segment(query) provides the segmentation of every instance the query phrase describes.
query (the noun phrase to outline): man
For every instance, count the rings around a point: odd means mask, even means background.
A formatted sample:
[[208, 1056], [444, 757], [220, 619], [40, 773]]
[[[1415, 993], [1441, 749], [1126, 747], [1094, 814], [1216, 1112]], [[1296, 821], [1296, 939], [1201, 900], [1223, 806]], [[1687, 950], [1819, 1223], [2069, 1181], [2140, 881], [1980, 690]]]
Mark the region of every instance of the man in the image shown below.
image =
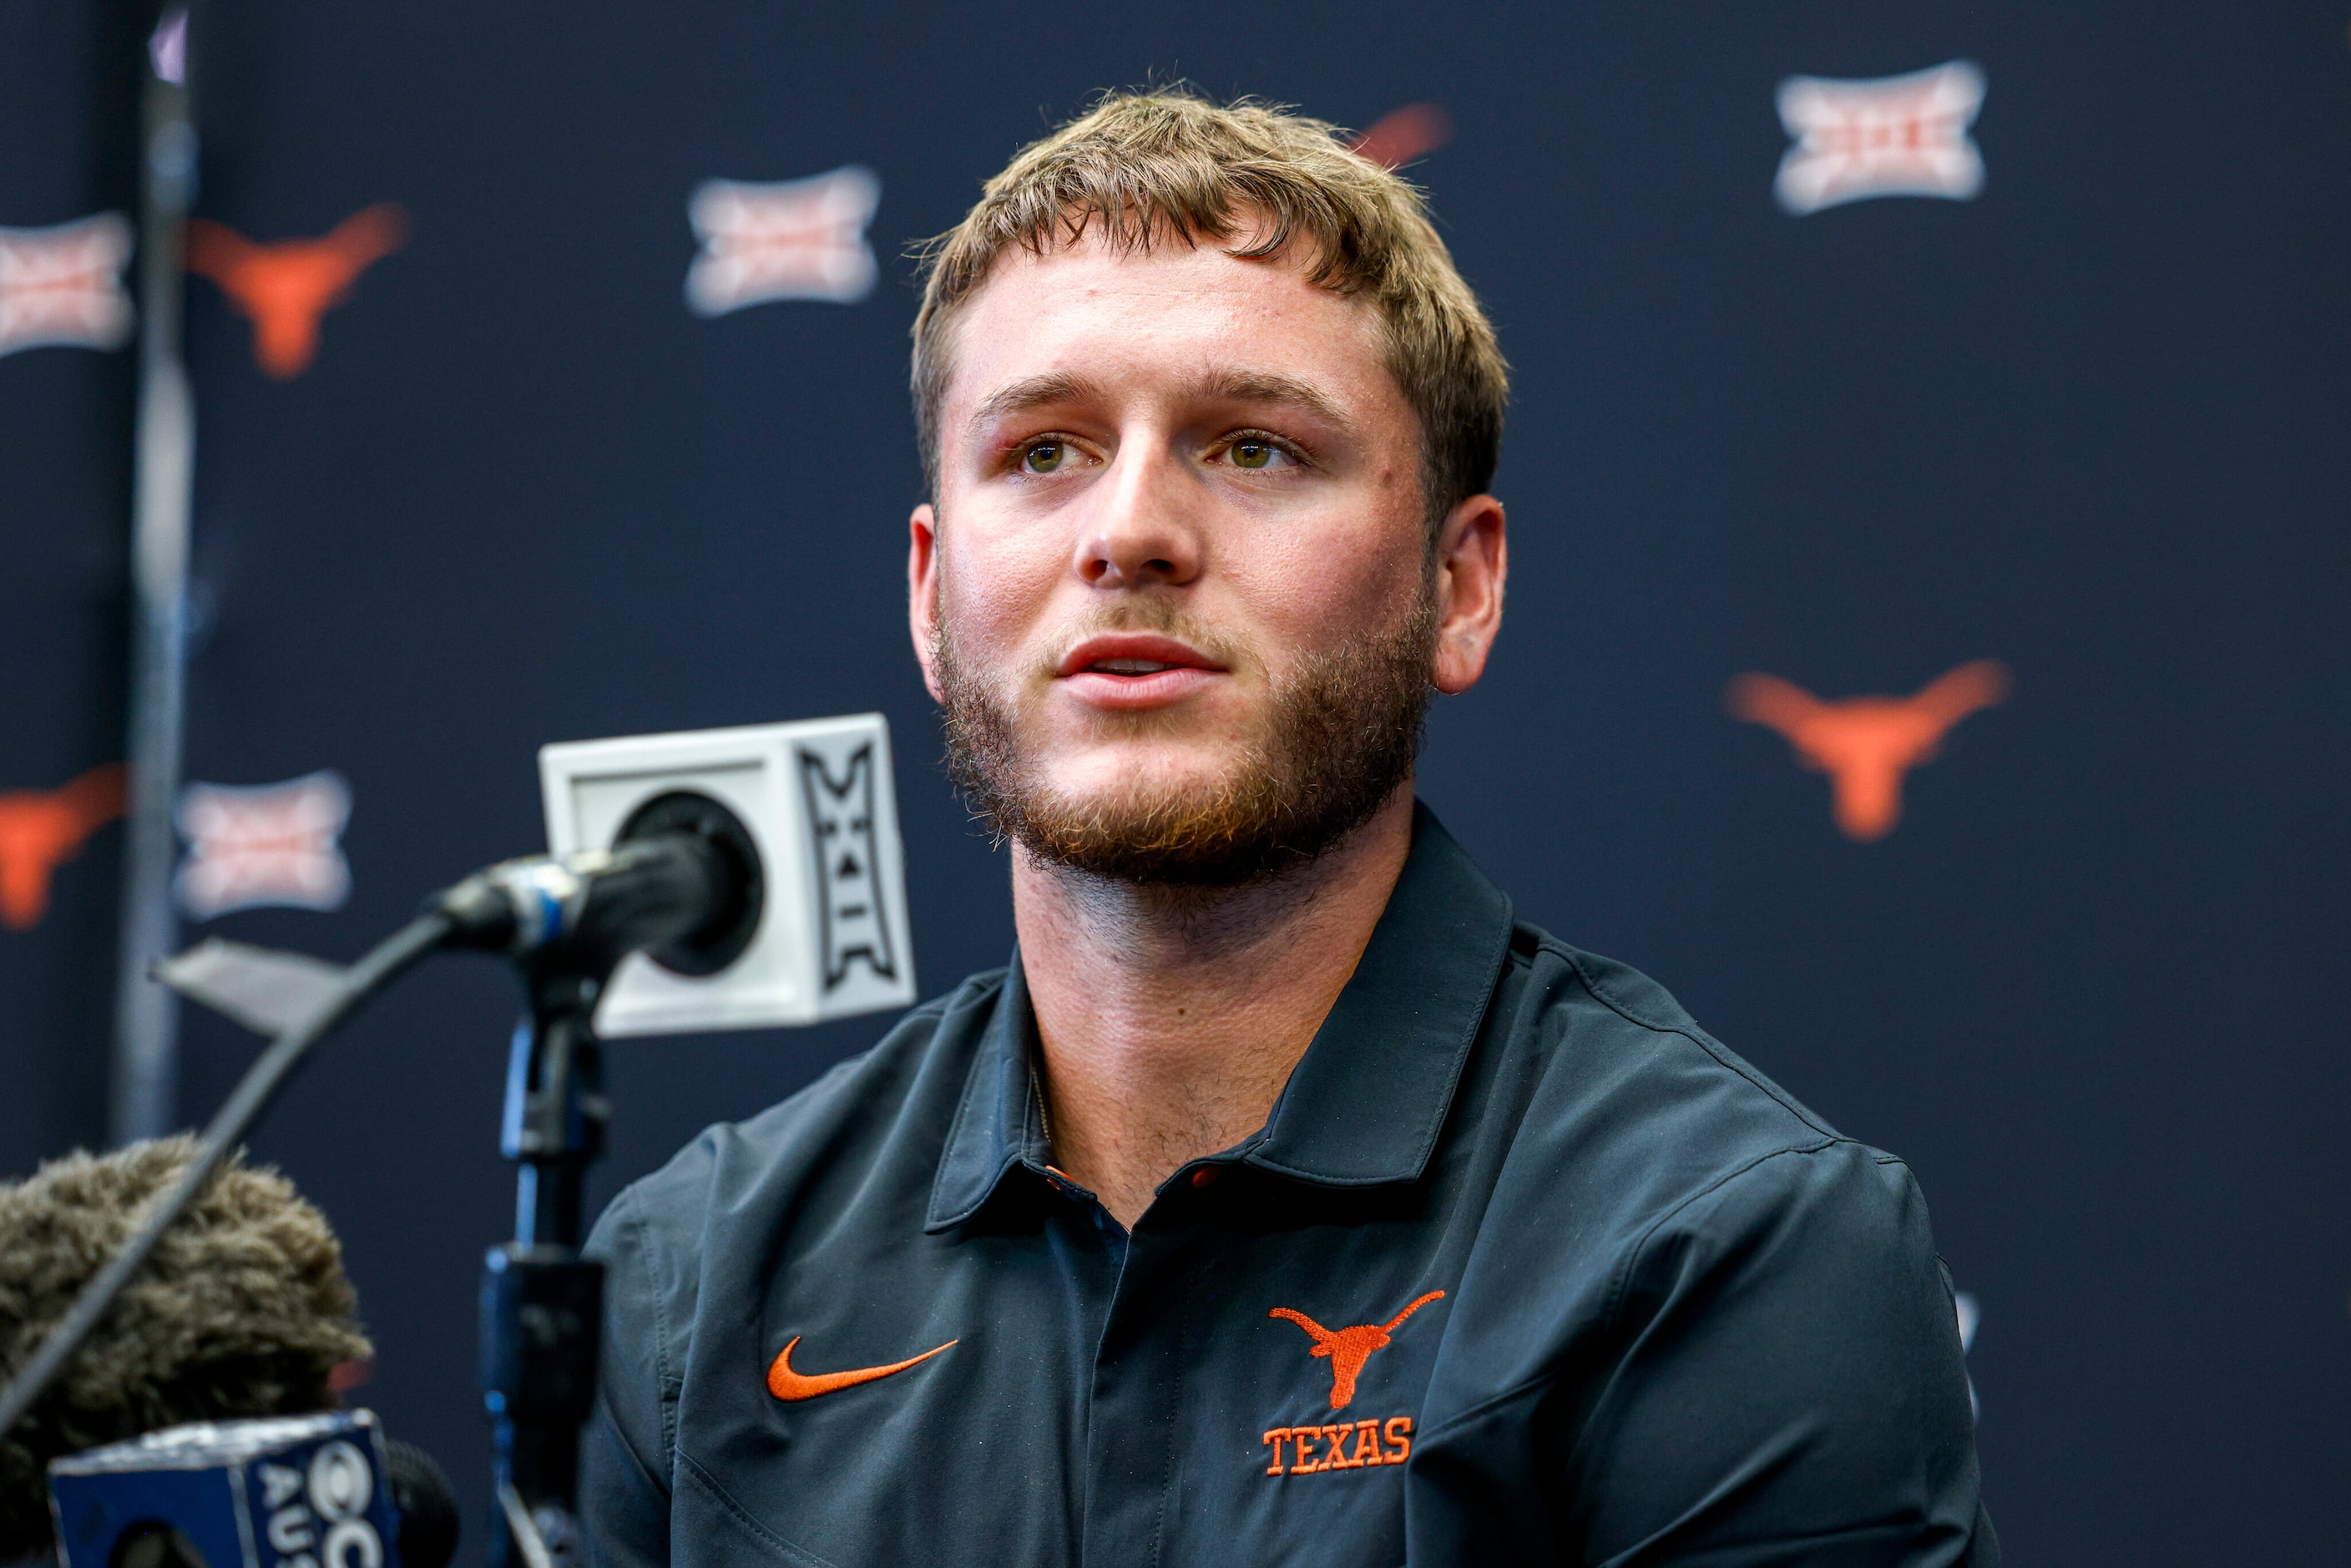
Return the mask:
[[1506, 374], [1490, 329], [1408, 187], [1303, 118], [1158, 93], [1114, 98], [1019, 156], [933, 254], [913, 377], [932, 501], [913, 513], [909, 575], [913, 639], [962, 784], [1012, 846], [1014, 961], [913, 1013], [877, 1047], [759, 1118], [716, 1129], [612, 1205], [594, 1243], [612, 1270], [600, 1416], [588, 1438], [584, 1509], [593, 1549], [607, 1563], [1991, 1563], [1952, 1302], [1914, 1182], [1897, 1161], [1842, 1137], [1703, 1032], [1650, 980], [1526, 927], [1411, 791], [1424, 703], [1477, 682], [1499, 630], [1507, 563], [1503, 507], [1491, 495]]

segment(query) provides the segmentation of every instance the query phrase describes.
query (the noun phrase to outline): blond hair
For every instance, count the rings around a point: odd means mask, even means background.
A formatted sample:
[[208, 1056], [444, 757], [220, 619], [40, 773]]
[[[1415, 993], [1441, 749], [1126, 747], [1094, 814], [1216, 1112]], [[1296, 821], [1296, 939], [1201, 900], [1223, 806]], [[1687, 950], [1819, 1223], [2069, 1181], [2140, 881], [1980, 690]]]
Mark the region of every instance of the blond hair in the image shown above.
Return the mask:
[[913, 392], [926, 480], [935, 495], [939, 476], [941, 405], [949, 376], [948, 335], [957, 313], [1008, 249], [1078, 244], [1096, 224], [1114, 249], [1141, 252], [1165, 239], [1228, 243], [1238, 259], [1271, 258], [1300, 244], [1310, 284], [1367, 298], [1384, 319], [1387, 365], [1422, 425], [1421, 471], [1433, 528], [1457, 502], [1488, 488], [1499, 458], [1509, 373], [1490, 325], [1427, 217], [1422, 193], [1385, 167], [1351, 150], [1335, 126], [1249, 99], [1218, 106], [1180, 87], [1104, 96], [1086, 113], [1019, 152], [958, 225], [924, 246], [925, 294], [914, 330]]

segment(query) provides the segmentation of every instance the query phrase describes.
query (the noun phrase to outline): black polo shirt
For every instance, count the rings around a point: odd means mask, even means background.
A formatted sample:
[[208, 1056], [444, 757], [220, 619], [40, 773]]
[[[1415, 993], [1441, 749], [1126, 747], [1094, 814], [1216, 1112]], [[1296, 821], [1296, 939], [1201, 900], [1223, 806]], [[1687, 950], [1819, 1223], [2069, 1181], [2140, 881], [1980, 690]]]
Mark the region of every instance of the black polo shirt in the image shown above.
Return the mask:
[[1530, 928], [1424, 809], [1405, 870], [1357, 969], [1258, 1134], [1174, 1174], [1130, 1235], [1053, 1166], [1030, 1071], [1037, 1039], [1019, 960], [913, 1012], [877, 1047], [751, 1121], [714, 1128], [607, 1210], [591, 1246], [611, 1266], [600, 1413], [584, 1453], [584, 1518], [601, 1564], [1326, 1564], [1510, 1563], [1940, 1564], [1991, 1562], [1953, 1303], [1915, 1180], [1898, 1160], [1844, 1137], [1708, 1035], [1653, 981]]

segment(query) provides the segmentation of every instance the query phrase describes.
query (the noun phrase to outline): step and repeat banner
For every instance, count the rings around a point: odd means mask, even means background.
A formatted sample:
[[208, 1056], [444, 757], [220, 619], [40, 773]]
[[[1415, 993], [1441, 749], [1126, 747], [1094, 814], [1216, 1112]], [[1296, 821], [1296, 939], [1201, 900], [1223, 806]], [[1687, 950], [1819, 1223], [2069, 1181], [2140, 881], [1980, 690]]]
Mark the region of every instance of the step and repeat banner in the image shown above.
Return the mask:
[[[922, 497], [904, 386], [914, 242], [950, 225], [1011, 152], [1109, 87], [1181, 78], [1339, 120], [1421, 183], [1517, 371], [1503, 471], [1515, 568], [1507, 627], [1486, 684], [1435, 713], [1422, 792], [1537, 924], [1655, 974], [1719, 1035], [1839, 1126], [1915, 1166], [1961, 1298], [1991, 1509], [2020, 1563], [2318, 1562], [2351, 1533], [2351, 1141], [2345, 1024], [2351, 554], [2351, 47], [2342, 6], [1699, 5], [1196, 5], [1176, 8], [331, 6], [198, 4], [183, 40], [204, 143], [186, 289], [199, 424], [181, 910], [188, 929], [347, 958], [473, 865], [543, 844], [534, 755], [542, 742], [878, 710], [892, 722], [921, 992], [1007, 957], [1006, 866], [950, 792], [904, 626], [904, 516]], [[12, 1172], [91, 1133], [107, 1029], [120, 751], [123, 193], [74, 80], [103, 29], [16, 7], [0, 94], [0, 642], [11, 674], [0, 701], [0, 1154]], [[491, 964], [421, 972], [324, 1054], [256, 1139], [339, 1225], [380, 1356], [356, 1397], [442, 1457], [486, 1518], [472, 1339], [480, 1250], [511, 1229], [511, 1175], [495, 1153], [512, 981]], [[616, 1042], [608, 1195], [713, 1121], [753, 1113], [883, 1032], [878, 1017], [794, 1031]], [[208, 1113], [257, 1043], [218, 1019], [186, 1019], [182, 1116]]]
[[123, 8], [89, 0], [0, 5], [0, 1174], [21, 1175], [39, 1156], [103, 1141], [118, 917], [128, 658], [127, 575], [134, 308], [127, 274], [133, 246], [139, 99], [147, 34]]

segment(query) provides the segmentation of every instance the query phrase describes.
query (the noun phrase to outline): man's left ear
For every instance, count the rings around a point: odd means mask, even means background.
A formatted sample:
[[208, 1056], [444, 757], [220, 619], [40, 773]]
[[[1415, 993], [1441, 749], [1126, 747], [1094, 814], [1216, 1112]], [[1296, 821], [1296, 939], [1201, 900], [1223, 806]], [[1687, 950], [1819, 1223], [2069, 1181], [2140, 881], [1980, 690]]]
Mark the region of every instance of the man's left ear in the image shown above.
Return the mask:
[[1438, 533], [1436, 554], [1438, 628], [1430, 684], [1446, 695], [1466, 693], [1480, 678], [1501, 621], [1508, 561], [1505, 513], [1501, 503], [1492, 495], [1481, 494], [1463, 499], [1449, 511]]

